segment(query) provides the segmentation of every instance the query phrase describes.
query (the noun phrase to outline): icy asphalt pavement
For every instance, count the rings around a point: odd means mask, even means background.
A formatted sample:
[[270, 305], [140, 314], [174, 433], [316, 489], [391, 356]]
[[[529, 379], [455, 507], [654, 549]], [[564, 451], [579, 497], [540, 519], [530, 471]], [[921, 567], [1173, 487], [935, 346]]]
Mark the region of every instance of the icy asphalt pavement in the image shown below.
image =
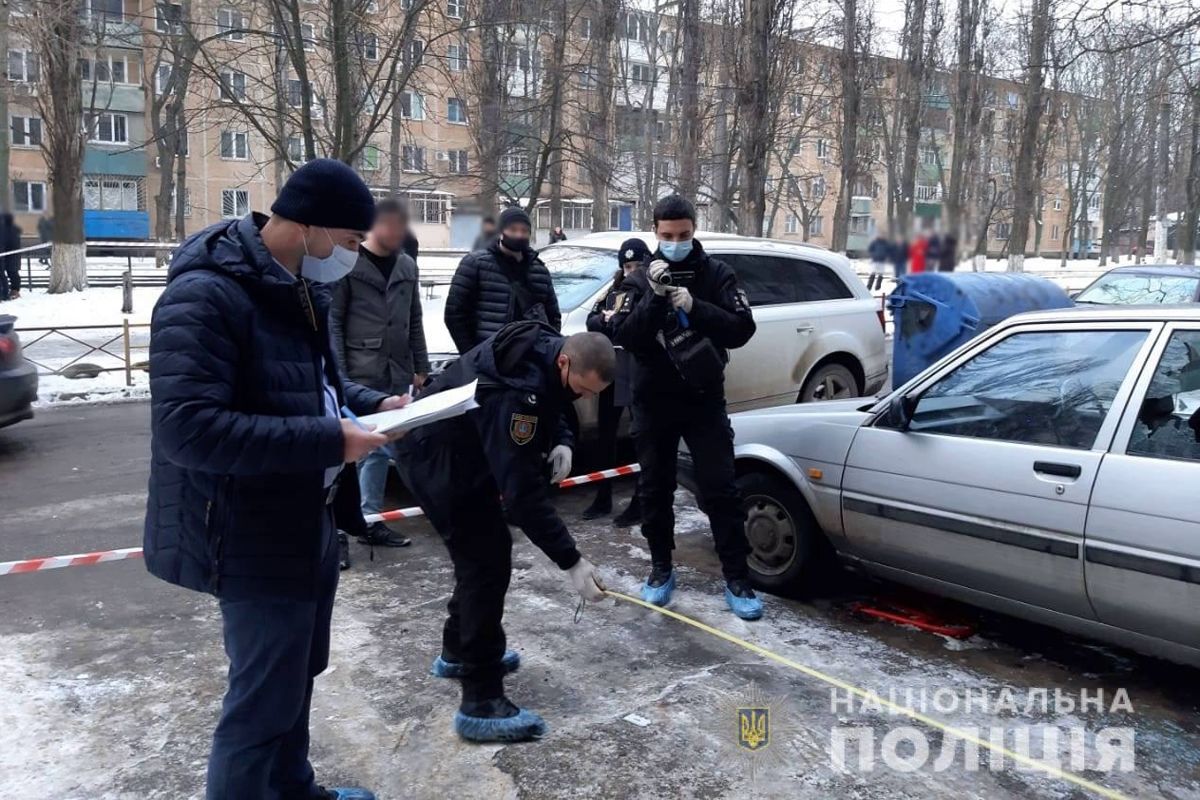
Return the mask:
[[[465, 745], [449, 730], [457, 686], [428, 676], [450, 587], [449, 561], [433, 532], [419, 519], [403, 527], [416, 541], [408, 550], [378, 550], [374, 562], [356, 545], [354, 569], [341, 577], [330, 670], [318, 680], [313, 715], [313, 761], [323, 782], [365, 784], [389, 798], [997, 798], [1070, 798], [1091, 796], [1070, 784], [980, 755], [973, 764], [966, 747], [907, 720], [864, 708], [819, 682], [641, 608], [609, 603], [587, 607], [577, 625], [569, 583], [519, 532], [505, 628], [524, 665], [508, 682], [510, 697], [543, 713], [553, 729], [541, 742], [500, 747]], [[226, 669], [215, 602], [153, 580], [139, 560], [0, 578], [0, 795], [10, 797], [181, 799], [203, 796], [202, 777]], [[1023, 730], [1039, 749], [1058, 732], [1059, 765], [1071, 771], [1071, 732], [1124, 731], [1133, 734], [1133, 759], [1103, 773], [1089, 748], [1083, 776], [1129, 797], [1200, 798], [1200, 691], [1194, 671], [992, 615], [966, 613], [980, 632], [965, 643], [859, 619], [848, 610], [848, 602], [892, 591], [846, 575], [837, 596], [808, 604], [770, 597], [764, 622], [743, 623], [726, 612], [704, 519], [684, 494], [679, 502], [680, 588], [671, 607], [834, 677], [923, 708], [928, 715], [987, 735], [999, 727], [1010, 750]], [[36, 420], [0, 431], [0, 560], [140, 545], [148, 453], [148, 406], [132, 404], [42, 410]], [[611, 586], [634, 594], [647, 563], [641, 536], [577, 518], [592, 494], [586, 487], [562, 494], [560, 505], [584, 552], [606, 570]], [[738, 707], [769, 707], [771, 740], [754, 755], [739, 745]], [[845, 746], [845, 764], [834, 764], [839, 742], [869, 737], [874, 743], [868, 770], [855, 743]], [[1104, 700], [1079, 710], [1081, 691]], [[1110, 706], [1122, 688], [1132, 710]], [[1055, 690], [1075, 708], [1055, 707]], [[617, 489], [621, 505], [631, 486]]]

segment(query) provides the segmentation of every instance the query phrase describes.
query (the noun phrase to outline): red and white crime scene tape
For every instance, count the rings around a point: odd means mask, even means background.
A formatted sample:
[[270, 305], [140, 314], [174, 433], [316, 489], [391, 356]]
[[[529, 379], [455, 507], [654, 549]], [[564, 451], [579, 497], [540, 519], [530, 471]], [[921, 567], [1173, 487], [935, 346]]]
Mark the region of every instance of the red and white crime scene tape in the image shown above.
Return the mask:
[[[16, 561], [0, 562], [0, 575], [33, 572], [143, 557], [142, 547], [132, 547], [91, 553], [57, 556]], [[639, 465], [633, 464], [590, 473], [565, 479], [558, 484], [559, 488], [568, 488], [634, 474], [640, 470]], [[408, 507], [365, 516], [366, 524], [382, 521], [395, 521], [424, 516], [423, 510], [418, 507]]]

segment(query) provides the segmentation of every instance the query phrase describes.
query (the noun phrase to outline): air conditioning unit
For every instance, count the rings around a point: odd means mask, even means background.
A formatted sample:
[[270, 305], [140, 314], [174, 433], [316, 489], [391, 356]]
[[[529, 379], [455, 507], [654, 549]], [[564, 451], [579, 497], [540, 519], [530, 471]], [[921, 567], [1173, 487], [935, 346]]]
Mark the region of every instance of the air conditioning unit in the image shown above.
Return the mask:
[[449, 153], [446, 151], [437, 151], [436, 156], [437, 161], [449, 161]]

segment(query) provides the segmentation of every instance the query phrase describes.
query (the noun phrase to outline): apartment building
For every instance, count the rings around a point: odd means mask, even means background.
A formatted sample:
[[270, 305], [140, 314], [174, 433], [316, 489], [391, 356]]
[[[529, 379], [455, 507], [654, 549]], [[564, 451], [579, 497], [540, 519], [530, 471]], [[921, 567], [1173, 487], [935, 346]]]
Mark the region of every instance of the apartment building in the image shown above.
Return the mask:
[[[308, 96], [263, 0], [192, 0], [186, 21], [183, 4], [167, 0], [83, 0], [82, 11], [100, 33], [79, 58], [79, 80], [88, 120], [84, 178], [85, 233], [89, 239], [155, 239], [155, 198], [163, 185], [164, 166], [156, 154], [154, 109], [175, 68], [163, 43], [185, 30], [203, 43], [192, 66], [185, 105], [187, 134], [180, 153], [185, 168], [184, 229], [188, 234], [222, 219], [269, 208], [280, 181], [306, 156], [306, 128], [312, 128], [317, 154], [334, 138], [334, 28], [323, 0], [298, 0], [299, 41], [308, 68]], [[363, 22], [349, 51], [362, 78], [358, 128], [367, 130], [354, 164], [379, 196], [398, 192], [410, 202], [415, 232], [425, 248], [465, 247], [475, 238], [481, 217], [496, 210], [480, 205], [479, 147], [497, 137], [517, 144], [500, 153], [498, 195], [527, 203], [544, 150], [538, 145], [548, 57], [558, 31], [567, 31], [564, 64], [561, 162], [542, 180], [534, 220], [541, 241], [556, 224], [575, 237], [592, 229], [591, 177], [584, 162], [598, 87], [590, 53], [594, 14], [587, 4], [573, 7], [569, 21], [548, 18], [513, 27], [503, 45], [505, 96], [510, 109], [499, 131], [482, 130], [475, 117], [490, 98], [481, 96], [472, 67], [485, 57], [467, 0], [435, 0], [410, 22], [414, 0], [362, 0]], [[613, 230], [642, 227], [655, 198], [674, 190], [678, 176], [677, 131], [673, 114], [678, 49], [670, 18], [632, 9], [620, 15], [616, 29], [610, 141], [613, 147], [606, 219]], [[806, 56], [781, 104], [778, 145], [770, 160], [765, 228], [774, 237], [830, 244], [839, 180], [837, 144], [839, 119], [833, 51], [805, 45]], [[35, 52], [22, 39], [18, 22], [9, 46], [12, 205], [26, 236], [33, 236], [39, 216], [53, 213], [35, 99], [42, 86]], [[988, 217], [989, 252], [1004, 250], [1011, 221], [1005, 192], [1011, 167], [1008, 144], [1020, 104], [1020, 86], [996, 80], [988, 96], [982, 155], [998, 189]], [[882, 105], [868, 123], [859, 157], [866, 166], [852, 188], [849, 250], [862, 252], [875, 234], [888, 232], [888, 153], [868, 126], [884, 124], [889, 109]], [[952, 142], [948, 96], [935, 85], [925, 103], [915, 202], [916, 217], [931, 227], [940, 216]], [[1068, 224], [1065, 184], [1080, 184], [1053, 144], [1045, 184], [1040, 246], [1046, 252], [1068, 246], [1088, 251], [1086, 226]], [[700, 208], [703, 224], [711, 222], [714, 173], [722, 155], [711, 123], [702, 134]], [[392, 114], [377, 114], [375, 92], [394, 63], [407, 73]], [[708, 58], [700, 78], [705, 109], [721, 108], [721, 60]], [[881, 95], [894, 94], [894, 67], [882, 60]], [[557, 184], [561, 215], [551, 220], [550, 185]], [[1099, 218], [1099, 190], [1090, 193], [1090, 220]]]

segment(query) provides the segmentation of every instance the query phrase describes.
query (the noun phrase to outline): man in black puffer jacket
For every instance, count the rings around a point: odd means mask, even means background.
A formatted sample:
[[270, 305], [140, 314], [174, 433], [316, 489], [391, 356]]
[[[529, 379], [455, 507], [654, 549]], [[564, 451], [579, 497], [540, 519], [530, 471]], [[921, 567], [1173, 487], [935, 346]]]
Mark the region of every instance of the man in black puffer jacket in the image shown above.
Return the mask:
[[215, 595], [220, 602], [226, 652], [230, 660], [229, 683], [209, 762], [206, 800], [373, 799], [367, 791], [317, 787], [308, 757], [308, 722], [314, 677], [328, 665], [331, 610], [338, 580], [335, 516], [344, 527], [362, 523], [356, 479], [339, 471], [389, 440], [339, 417], [343, 403], [358, 414], [401, 407], [401, 398], [342, 381], [330, 343], [328, 283], [348, 274], [375, 209], [369, 189], [347, 165], [322, 158], [308, 163], [292, 174], [273, 206], [271, 219], [255, 214], [213, 226], [187, 239], [173, 257], [166, 288], [153, 312], [150, 351], [152, 454], [144, 543], [148, 571], [169, 583]]
[[499, 223], [501, 236], [486, 249], [473, 252], [464, 257], [454, 275], [445, 306], [444, 318], [446, 326], [459, 352], [463, 354], [493, 335], [510, 322], [532, 318], [547, 323], [556, 330], [561, 329], [561, 314], [549, 272], [530, 245], [531, 225], [529, 216], [520, 207], [509, 207], [501, 213]]

